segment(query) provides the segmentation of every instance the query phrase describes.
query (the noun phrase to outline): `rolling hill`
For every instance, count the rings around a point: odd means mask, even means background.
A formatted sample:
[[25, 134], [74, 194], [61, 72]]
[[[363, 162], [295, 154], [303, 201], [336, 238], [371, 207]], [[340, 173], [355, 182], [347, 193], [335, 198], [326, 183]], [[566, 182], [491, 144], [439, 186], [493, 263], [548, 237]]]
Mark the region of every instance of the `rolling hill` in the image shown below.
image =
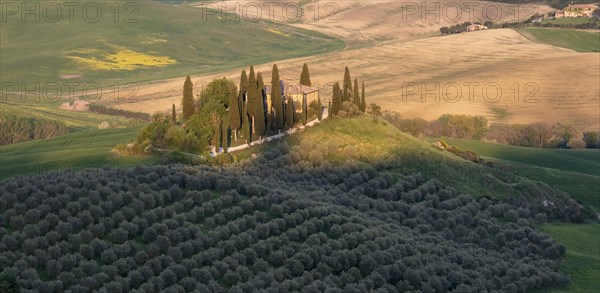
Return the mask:
[[[397, 130], [390, 125], [366, 115], [349, 119], [328, 119], [317, 125], [279, 141], [272, 142], [234, 153], [241, 163], [221, 167], [183, 166], [127, 167], [127, 165], [154, 162], [149, 158], [125, 158], [115, 157], [109, 152], [116, 143], [123, 143], [135, 135], [136, 129], [128, 129], [85, 131], [48, 140], [20, 144], [9, 147], [0, 147], [3, 159], [18, 166], [19, 162], [40, 162], [40, 168], [31, 167], [7, 169], [2, 175], [22, 175], [66, 167], [69, 172], [50, 172], [29, 176], [20, 176], [6, 179], [0, 183], [0, 188], [5, 188], [9, 195], [18, 190], [12, 182], [20, 184], [42, 184], [46, 186], [57, 184], [58, 188], [64, 188], [67, 181], [70, 187], [68, 194], [80, 192], [93, 195], [97, 192], [103, 195], [102, 202], [112, 202], [115, 196], [120, 197], [121, 191], [132, 190], [132, 194], [124, 193], [123, 214], [132, 207], [134, 197], [146, 201], [145, 194], [160, 194], [165, 197], [152, 210], [144, 212], [144, 216], [174, 209], [174, 213], [167, 212], [163, 220], [154, 223], [158, 237], [137, 233], [133, 226], [122, 223], [112, 231], [106, 231], [100, 238], [107, 252], [96, 255], [85, 254], [84, 259], [101, 265], [96, 269], [109, 275], [104, 284], [90, 282], [87, 286], [98, 287], [107, 286], [107, 290], [123, 286], [123, 280], [129, 280], [127, 284], [144, 290], [152, 286], [158, 286], [166, 290], [172, 286], [178, 287], [171, 280], [180, 280], [179, 286], [192, 286], [192, 284], [221, 287], [231, 291], [238, 286], [244, 291], [252, 290], [250, 284], [262, 276], [260, 268], [249, 267], [249, 272], [238, 265], [230, 268], [231, 272], [213, 268], [203, 262], [195, 265], [210, 271], [210, 276], [203, 279], [198, 272], [182, 271], [180, 266], [189, 266], [193, 263], [183, 261], [185, 254], [195, 261], [209, 256], [193, 249], [185, 250], [190, 247], [181, 240], [174, 240], [176, 236], [161, 230], [161, 223], [172, 225], [183, 216], [185, 225], [172, 231], [182, 231], [189, 228], [193, 239], [202, 239], [215, 244], [203, 244], [203, 251], [217, 253], [215, 261], [228, 262], [235, 255], [252, 253], [254, 249], [257, 257], [251, 264], [260, 259], [266, 262], [267, 269], [265, 273], [281, 274], [280, 281], [291, 278], [292, 282], [305, 282], [297, 278], [302, 275], [300, 267], [295, 264], [277, 261], [279, 256], [262, 254], [257, 246], [239, 246], [242, 248], [228, 248], [228, 243], [237, 239], [222, 238], [230, 227], [239, 226], [238, 221], [246, 218], [235, 211], [245, 211], [248, 207], [246, 200], [254, 202], [248, 213], [255, 215], [264, 215], [257, 230], [270, 235], [257, 243], [271, 243], [278, 240], [281, 235], [285, 235], [284, 239], [296, 239], [296, 233], [302, 233], [304, 225], [312, 226], [312, 220], [305, 220], [282, 230], [274, 230], [281, 221], [286, 222], [289, 218], [287, 205], [295, 206], [292, 210], [298, 211], [298, 207], [306, 206], [312, 218], [319, 217], [312, 213], [322, 208], [329, 215], [339, 216], [341, 221], [359, 225], [361, 231], [355, 236], [360, 238], [362, 233], [373, 231], [371, 235], [403, 235], [408, 238], [389, 239], [395, 243], [407, 243], [411, 246], [427, 247], [434, 241], [439, 241], [445, 237], [463, 237], [456, 234], [438, 234], [437, 230], [422, 230], [427, 228], [419, 218], [413, 218], [412, 208], [405, 211], [401, 202], [411, 203], [405, 207], [431, 205], [447, 208], [447, 199], [436, 199], [437, 194], [447, 195], [446, 190], [459, 200], [450, 202], [467, 204], [478, 202], [472, 207], [462, 206], [456, 208], [469, 210], [481, 208], [481, 215], [492, 215], [489, 220], [507, 229], [520, 226], [520, 229], [530, 229], [528, 233], [535, 233], [534, 216], [542, 211], [550, 221], [581, 220], [592, 219], [593, 214], [581, 213], [581, 207], [566, 193], [558, 191], [547, 185], [499, 166], [491, 168], [465, 161], [449, 153], [440, 151], [434, 148], [427, 142], [412, 137]], [[26, 288], [33, 289], [42, 286], [57, 286], [56, 280], [60, 280], [65, 286], [76, 286], [72, 278], [78, 279], [80, 275], [77, 270], [69, 271], [66, 276], [57, 271], [53, 264], [32, 270], [20, 262], [10, 262], [0, 259], [5, 262], [5, 272], [13, 273], [19, 276], [19, 282]], [[572, 267], [578, 267], [579, 258], [574, 257], [580, 250], [565, 239], [564, 235], [573, 235], [554, 224], [543, 225], [543, 230], [553, 235], [567, 246], [567, 259], [562, 262], [560, 266], [566, 273], [573, 274], [580, 273]], [[407, 280], [400, 288], [415, 288], [438, 283], [428, 278], [421, 282], [412, 281], [408, 273], [389, 279], [382, 274], [384, 281], [376, 281], [377, 286], [388, 284], [397, 288], [399, 280]], [[553, 249], [547, 250], [541, 248], [529, 253], [530, 257], [544, 262], [544, 265], [534, 264], [537, 270], [529, 270], [540, 272], [539, 268], [549, 269], [558, 268], [558, 262], [549, 262]], [[538, 283], [531, 280], [519, 279], [524, 288], [546, 288], [550, 284], [561, 287], [567, 280], [556, 271], [549, 272], [553, 281]], [[320, 238], [322, 245], [335, 241], [337, 227], [333, 230], [325, 230], [316, 236], [307, 235], [299, 240], [298, 245], [290, 244], [293, 248]], [[311, 266], [305, 266], [302, 270], [313, 274], [325, 268], [324, 264], [332, 268], [334, 259], [341, 261], [340, 254], [332, 254], [328, 260], [320, 258]], [[487, 244], [468, 244], [479, 259], [488, 259], [497, 264], [499, 255], [492, 249], [480, 250], [473, 245], [491, 245]], [[355, 277], [356, 286], [364, 286], [357, 283], [373, 277], [365, 262], [361, 268], [361, 258], [356, 263], [352, 262], [342, 272], [355, 266], [363, 275]], [[10, 236], [0, 237], [10, 252], [11, 237], [17, 229], [19, 220], [10, 220], [0, 231]], [[574, 280], [573, 288], [593, 288], [597, 284], [587, 277], [578, 276]], [[12, 207], [9, 196], [0, 201], [0, 207], [7, 216], [19, 218]], [[144, 266], [152, 266], [163, 260], [167, 263], [143, 280], [137, 274], [130, 271], [138, 271], [143, 276], [148, 273]], [[577, 225], [577, 229], [582, 228], [581, 236], [594, 243], [594, 235], [588, 232], [594, 226]], [[119, 249], [131, 249], [141, 258], [124, 257], [123, 261], [117, 262], [118, 256], [123, 252]], [[448, 261], [440, 256], [423, 251], [436, 261], [436, 267]], [[527, 263], [520, 264], [516, 259], [514, 270], [520, 271], [521, 276], [530, 276], [518, 267], [528, 267]], [[86, 202], [80, 196], [76, 196], [74, 201], [64, 206], [70, 211], [79, 201]], [[115, 169], [107, 168], [76, 171], [88, 167], [99, 167], [102, 166], [125, 166]], [[595, 273], [595, 267], [581, 267], [585, 276]], [[99, 216], [97, 225], [107, 225], [109, 216]], [[334, 280], [332, 284], [325, 281], [324, 285], [308, 283], [304, 286], [337, 286]], [[285, 254], [289, 259], [298, 253], [309, 253], [304, 247], [292, 254]], [[456, 280], [447, 285], [442, 279], [442, 286], [458, 286], [460, 282]], [[281, 285], [277, 283], [266, 283], [270, 286], [293, 286], [285, 288], [295, 288], [293, 284]], [[274, 202], [266, 209], [257, 201]], [[162, 245], [167, 245], [164, 239], [169, 239], [171, 246], [162, 252]], [[239, 232], [252, 235], [254, 227]], [[555, 208], [544, 207], [543, 201], [552, 203]], [[428, 212], [415, 212], [421, 215], [436, 213], [433, 209]], [[150, 258], [143, 258], [143, 254], [159, 253]], [[538, 236], [546, 241], [543, 245], [551, 243], [547, 236]], [[279, 244], [274, 251], [290, 247]], [[312, 280], [324, 280], [325, 275], [319, 275]], [[469, 231], [482, 231], [482, 228], [471, 227]], [[530, 228], [522, 228], [525, 222], [530, 222]], [[357, 245], [370, 245], [360, 239]], [[511, 206], [520, 206], [520, 209], [511, 211]], [[397, 219], [398, 215], [405, 215], [401, 222]], [[108, 204], [99, 202], [100, 206], [108, 208]], [[418, 265], [413, 269], [429, 269]], [[173, 184], [180, 186], [184, 189], [174, 189]], [[224, 255], [219, 251], [217, 247], [225, 249]], [[53, 191], [51, 187], [45, 187], [48, 193]], [[58, 257], [55, 263], [60, 264], [62, 258]], [[47, 253], [53, 253], [54, 249], [49, 247]], [[252, 159], [252, 154], [258, 154], [257, 159]], [[66, 258], [71, 257], [71, 252], [66, 252]], [[394, 249], [400, 247], [396, 244], [389, 248]], [[179, 249], [183, 253], [178, 261]], [[73, 251], [76, 258], [81, 253]], [[512, 256], [502, 255], [502, 260]], [[407, 264], [406, 260], [394, 262]], [[463, 269], [459, 264], [454, 270]], [[214, 213], [208, 211], [209, 207], [213, 208]], [[334, 268], [332, 277], [337, 276]], [[281, 203], [284, 212], [278, 208]], [[151, 252], [157, 246], [159, 251]], [[83, 242], [77, 249], [82, 250]], [[417, 187], [417, 192], [409, 191]], [[232, 190], [241, 193], [237, 196]], [[57, 241], [56, 246], [64, 245]], [[200, 208], [203, 212], [202, 217], [199, 213]], [[259, 267], [265, 265], [261, 260]], [[171, 271], [177, 276], [172, 278]], [[394, 187], [387, 190], [385, 186]], [[470, 241], [465, 238], [459, 241]], [[20, 272], [13, 269], [21, 268]], [[209, 282], [212, 278], [216, 283]], [[500, 205], [489, 204], [496, 202]], [[255, 183], [261, 181], [260, 186]], [[190, 218], [194, 214], [197, 218]], [[381, 226], [385, 222], [388, 226]], [[461, 212], [455, 211], [453, 215]], [[368, 236], [376, 238], [381, 236]], [[375, 255], [371, 256], [377, 260]]]
[[[80, 1], [72, 20], [65, 13], [55, 22], [50, 22], [40, 16], [40, 22], [36, 23], [32, 16], [31, 21], [21, 22], [20, 13], [8, 15], [2, 26], [0, 45], [2, 53], [0, 78], [5, 82], [20, 84], [24, 81], [30, 90], [37, 82], [43, 85], [54, 83], [61, 85], [68, 83], [80, 83], [76, 90], [93, 83], [100, 85], [105, 93], [128, 83], [163, 79], [188, 74], [203, 74], [220, 71], [254, 62], [262, 62], [300, 56], [306, 56], [343, 48], [343, 42], [320, 33], [263, 21], [252, 22], [243, 20], [237, 21], [231, 15], [207, 17], [208, 12], [189, 6], [177, 6], [151, 1], [130, 1], [117, 7], [113, 2]], [[102, 12], [95, 21], [92, 16], [82, 17], [81, 9], [91, 2], [90, 11], [97, 5]], [[42, 1], [29, 1], [31, 7], [38, 2], [40, 11], [55, 9]], [[65, 85], [61, 88], [65, 93], [69, 88]], [[1, 9], [9, 9], [7, 4]], [[228, 16], [230, 21], [223, 22]]]
[[539, 149], [489, 143], [483, 141], [454, 139], [444, 139], [449, 143], [456, 146], [460, 149], [471, 150], [484, 157], [489, 158], [545, 168], [587, 174], [595, 176], [600, 176], [600, 151], [593, 149], [574, 150], [558, 149]]
[[34, 119], [53, 120], [63, 122], [72, 131], [76, 131], [98, 129], [98, 126], [105, 121], [109, 123], [111, 127], [117, 128], [130, 127], [144, 123], [144, 121], [111, 115], [106, 115], [90, 112], [72, 111], [59, 109], [54, 103], [19, 103], [8, 102], [6, 103], [0, 103], [0, 115], [12, 115], [20, 117], [24, 117]]
[[590, 32], [574, 30], [564, 29], [531, 28], [530, 28], [518, 29], [522, 33], [527, 37], [533, 40], [549, 44], [559, 47], [571, 49], [580, 52], [600, 52], [600, 32]]
[[[67, 174], [54, 172], [0, 181], [0, 210], [3, 214], [0, 232], [2, 273], [15, 276], [17, 283], [28, 291], [56, 289], [114, 291], [197, 291], [251, 292], [259, 290], [381, 290], [400, 292], [408, 290], [505, 290], [509, 291], [560, 288], [570, 283], [568, 277], [558, 270], [565, 249], [534, 226], [542, 215], [537, 206], [508, 204], [499, 196], [491, 199], [476, 193], [471, 196], [444, 184], [410, 162], [415, 169], [406, 169], [404, 160], [419, 154], [430, 164], [446, 159], [448, 171], [455, 170], [451, 163], [465, 164], [376, 120], [364, 116], [351, 119], [331, 119], [277, 144], [262, 152], [257, 159], [220, 167], [168, 165], [164, 166], [92, 169]], [[328, 133], [333, 135], [325, 149], [314, 140]]]
[[[573, 195], [576, 199], [600, 212], [600, 198], [596, 195], [600, 194], [600, 186], [596, 183], [600, 182], [600, 150], [569, 150], [547, 149], [536, 149], [489, 143], [481, 141], [452, 139], [444, 139], [449, 143], [463, 150], [469, 150], [476, 153], [486, 160], [493, 161], [500, 167], [512, 173], [534, 180], [544, 182], [553, 187]], [[432, 142], [433, 138], [428, 140]]]
[[[431, 121], [444, 114], [472, 114], [485, 115], [491, 123], [522, 123], [545, 122], [552, 124], [563, 121], [570, 121], [581, 131], [598, 131], [600, 124], [597, 118], [600, 114], [597, 106], [600, 93], [599, 79], [600, 63], [596, 53], [583, 53], [531, 41], [515, 30], [509, 29], [496, 29], [456, 35], [432, 37], [410, 41], [397, 41], [383, 42], [375, 46], [277, 62], [282, 78], [299, 78], [302, 63], [308, 62], [313, 83], [320, 88], [321, 96], [328, 99], [331, 95], [331, 84], [342, 79], [345, 65], [350, 68], [352, 77], [365, 82], [367, 99], [380, 105], [384, 109], [395, 110], [407, 118], [421, 117]], [[171, 104], [179, 102], [183, 77], [140, 87], [138, 103], [117, 105], [121, 109], [151, 113], [168, 110]], [[225, 76], [237, 82], [242, 68], [217, 74], [194, 77], [193, 82], [197, 85], [196, 92], [213, 79]], [[272, 63], [254, 66], [266, 76], [270, 76]], [[505, 115], [495, 115], [499, 108]], [[549, 73], [562, 72], [560, 77]]]
[[87, 168], [109, 166], [127, 166], [141, 164], [157, 163], [156, 159], [152, 157], [122, 157], [116, 156], [110, 152], [117, 144], [129, 142], [142, 127], [138, 126], [131, 128], [81, 131], [49, 139], [28, 142], [11, 145], [0, 146], [0, 152], [2, 163], [0, 179], [16, 176], [21, 176], [52, 171], [64, 171], [68, 173]]

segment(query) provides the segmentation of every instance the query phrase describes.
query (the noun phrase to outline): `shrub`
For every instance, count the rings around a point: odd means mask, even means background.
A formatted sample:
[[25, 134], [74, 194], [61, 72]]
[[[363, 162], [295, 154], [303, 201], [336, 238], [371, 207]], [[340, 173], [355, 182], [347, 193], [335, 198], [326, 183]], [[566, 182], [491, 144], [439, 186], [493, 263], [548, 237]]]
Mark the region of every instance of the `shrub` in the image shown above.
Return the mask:
[[343, 102], [340, 110], [338, 114], [339, 117], [346, 118], [350, 118], [362, 114], [357, 105], [356, 105], [351, 101], [345, 101], [347, 102]]
[[586, 143], [582, 140], [572, 139], [566, 144], [567, 148], [574, 149], [582, 149], [586, 148]]
[[40, 119], [25, 117], [18, 117], [14, 115], [7, 115], [3, 113], [0, 116], [0, 137], [0, 145], [12, 144], [34, 140], [45, 139], [54, 137], [68, 133], [69, 131], [68, 127], [61, 121]]

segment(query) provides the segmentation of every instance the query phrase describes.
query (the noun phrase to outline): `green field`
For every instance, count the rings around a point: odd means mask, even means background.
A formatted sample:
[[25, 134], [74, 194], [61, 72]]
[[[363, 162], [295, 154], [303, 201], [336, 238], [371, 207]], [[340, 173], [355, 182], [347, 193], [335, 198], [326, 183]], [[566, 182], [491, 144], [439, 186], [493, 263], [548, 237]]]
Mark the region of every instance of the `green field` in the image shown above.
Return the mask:
[[551, 235], [551, 237], [566, 247], [566, 253], [565, 258], [561, 264], [561, 269], [571, 277], [573, 283], [563, 290], [552, 292], [587, 292], [594, 293], [600, 291], [600, 224], [546, 224], [541, 227], [543, 231]]
[[0, 179], [10, 177], [56, 170], [76, 170], [90, 167], [117, 166], [154, 163], [158, 160], [153, 157], [122, 157], [116, 156], [110, 152], [117, 144], [129, 142], [141, 127], [140, 126], [132, 128], [82, 131], [44, 140], [33, 141], [11, 145], [0, 146], [1, 167]]
[[541, 24], [547, 24], [568, 25], [573, 25], [591, 23], [597, 23], [591, 18], [578, 17], [576, 18], [564, 18], [550, 19], [546, 19], [542, 20]]
[[475, 140], [445, 139], [449, 144], [457, 146], [459, 149], [470, 150], [480, 155], [480, 156], [530, 165], [541, 167], [600, 176], [600, 150], [596, 149], [573, 150], [561, 149], [540, 149], [489, 143], [483, 141]]
[[569, 29], [538, 28], [519, 28], [518, 31], [526, 37], [534, 41], [540, 42], [581, 52], [600, 52], [600, 34], [596, 32], [588, 32]]
[[0, 115], [14, 115], [20, 117], [48, 120], [54, 120], [62, 122], [72, 131], [97, 129], [100, 124], [105, 121], [109, 123], [111, 127], [130, 127], [144, 123], [141, 121], [118, 116], [98, 114], [90, 112], [85, 112], [71, 111], [59, 109], [57, 105], [31, 102], [27, 103], [14, 103], [0, 103]]
[[[315, 32], [263, 21], [237, 20], [232, 14], [204, 13], [202, 9], [189, 6], [177, 6], [151, 1], [133, 1], [134, 5], [127, 6], [122, 1], [116, 14], [115, 1], [94, 2], [100, 5], [103, 13], [98, 22], [92, 23], [82, 17], [81, 8], [90, 0], [83, 0], [71, 24], [66, 13], [69, 7], [63, 7], [64, 13], [57, 23], [48, 22], [42, 16], [37, 24], [31, 16], [31, 21], [21, 22], [20, 13], [7, 16], [0, 29], [0, 49], [2, 53], [0, 79], [5, 83], [18, 83], [25, 82], [28, 89], [32, 89], [37, 81], [43, 86], [51, 82], [60, 83], [64, 95], [69, 89], [65, 82], [77, 82], [82, 86], [97, 83], [105, 90], [114, 89], [127, 83], [157, 80], [188, 75], [222, 71], [227, 69], [295, 57], [307, 56], [344, 48], [344, 43], [338, 39]], [[39, 1], [43, 10], [46, 1]]]
[[[600, 184], [600, 150], [577, 150], [543, 149], [530, 148], [488, 143], [482, 141], [474, 140], [446, 139], [445, 141], [463, 150], [473, 151], [485, 159], [496, 162], [503, 168], [512, 173], [535, 180], [543, 182], [570, 194], [583, 203], [600, 212]], [[436, 139], [428, 139], [432, 142]]]

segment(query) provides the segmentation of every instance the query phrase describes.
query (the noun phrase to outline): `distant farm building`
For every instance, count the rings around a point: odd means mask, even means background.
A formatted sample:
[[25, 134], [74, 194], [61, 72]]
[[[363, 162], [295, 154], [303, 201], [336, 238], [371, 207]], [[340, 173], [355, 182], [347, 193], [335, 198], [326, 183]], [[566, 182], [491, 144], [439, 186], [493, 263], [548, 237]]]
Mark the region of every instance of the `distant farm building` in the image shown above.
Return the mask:
[[[314, 101], [318, 101], [320, 97], [318, 88], [302, 85], [298, 83], [294, 82], [285, 81], [281, 80], [280, 85], [281, 91], [284, 101], [286, 101], [291, 98], [295, 103], [302, 103], [303, 99], [306, 99], [308, 105]], [[271, 109], [271, 86], [267, 85], [265, 88], [265, 92], [267, 96], [267, 109]], [[297, 107], [295, 111], [301, 111], [301, 107]]]
[[565, 14], [563, 10], [557, 10], [555, 13], [555, 18], [564, 18], [565, 16]]
[[555, 14], [555, 18], [561, 18], [566, 17], [564, 18], [583, 17], [592, 17], [594, 11], [600, 7], [598, 4], [571, 4], [562, 10], [558, 10]]
[[74, 102], [68, 102], [61, 104], [60, 109], [74, 111], [89, 111], [89, 109], [90, 103], [86, 101], [76, 101]]
[[486, 30], [488, 29], [488, 27], [480, 24], [473, 24], [468, 26], [467, 27], [467, 32], [471, 32], [475, 31]]

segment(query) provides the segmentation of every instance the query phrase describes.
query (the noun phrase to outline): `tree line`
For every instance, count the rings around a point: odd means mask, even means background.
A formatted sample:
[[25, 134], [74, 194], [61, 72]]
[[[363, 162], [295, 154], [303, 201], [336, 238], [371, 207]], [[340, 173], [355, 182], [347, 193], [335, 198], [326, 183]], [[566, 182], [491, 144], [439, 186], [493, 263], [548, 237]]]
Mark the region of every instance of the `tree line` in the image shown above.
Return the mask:
[[14, 115], [2, 114], [0, 117], [0, 145], [14, 144], [34, 140], [50, 138], [69, 133], [69, 129], [62, 121], [33, 118], [27, 118]]
[[367, 108], [365, 93], [365, 85], [362, 81], [362, 96], [359, 90], [359, 84], [358, 79], [355, 78], [353, 84], [349, 69], [346, 65], [344, 73], [343, 84], [342, 88], [337, 81], [333, 86], [331, 105], [329, 105], [329, 114], [334, 116], [345, 117], [351, 117], [361, 113], [365, 113]]
[[[499, 0], [495, 2], [505, 3], [516, 4], [528, 3], [536, 5], [543, 4], [550, 6], [557, 9], [562, 9], [564, 8], [569, 4], [574, 2], [571, 0], [547, 0], [543, 1], [529, 0]], [[595, 0], [577, 0], [579, 1], [574, 1], [578, 4], [597, 3], [597, 1]]]
[[385, 110], [380, 117], [400, 130], [416, 137], [422, 136], [431, 137], [444, 137], [462, 139], [481, 139], [496, 143], [518, 146], [541, 148], [600, 148], [600, 133], [592, 131], [583, 132], [581, 138], [578, 138], [576, 129], [571, 123], [560, 123], [550, 124], [541, 122], [526, 124], [496, 124], [488, 125], [488, 119], [482, 116], [444, 114], [432, 122], [421, 118], [402, 118], [398, 112]]
[[[473, 24], [481, 24], [477, 22], [473, 23], [469, 22], [465, 22], [461, 24], [458, 24], [448, 27], [445, 26], [440, 28], [440, 31], [441, 35], [446, 35], [463, 33], [467, 31], [467, 27]], [[484, 21], [483, 25], [490, 29], [494, 28], [494, 23], [490, 21]]]
[[151, 115], [144, 113], [139, 112], [135, 112], [109, 107], [95, 103], [91, 103], [89, 106], [89, 111], [95, 113], [115, 116], [119, 116], [127, 118], [140, 120], [145, 121], [151, 121]]

